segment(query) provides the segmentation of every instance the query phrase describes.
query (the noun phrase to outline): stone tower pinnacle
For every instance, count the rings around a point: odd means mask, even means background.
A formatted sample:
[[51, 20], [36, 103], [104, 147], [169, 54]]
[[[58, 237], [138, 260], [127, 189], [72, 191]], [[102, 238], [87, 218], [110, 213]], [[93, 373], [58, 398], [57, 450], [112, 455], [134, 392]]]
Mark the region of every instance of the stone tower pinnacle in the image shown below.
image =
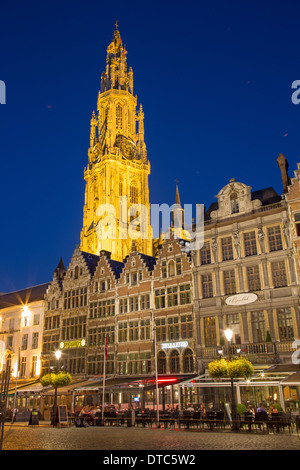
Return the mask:
[[[133, 218], [127, 211], [132, 205], [141, 204], [148, 210], [147, 221], [136, 223], [144, 234], [136, 240], [137, 249], [146, 254], [152, 255], [152, 249], [148, 179], [150, 172], [150, 164], [147, 158], [146, 146], [144, 140], [144, 113], [141, 104], [137, 112], [137, 97], [133, 95], [133, 72], [131, 67], [127, 69], [127, 53], [116, 25], [112, 41], [107, 48], [106, 67], [101, 76], [101, 83], [97, 103], [97, 112], [93, 111], [90, 123], [90, 146], [88, 152], [88, 165], [85, 169], [84, 176], [86, 182], [85, 201], [83, 215], [83, 228], [81, 234], [81, 249], [90, 253], [97, 254], [102, 250], [110, 251], [112, 258], [122, 261], [130, 251], [132, 242], [127, 229]], [[107, 211], [103, 210], [105, 204], [113, 207], [115, 212], [108, 216]], [[128, 205], [120, 207], [120, 198]], [[107, 228], [103, 232], [103, 225]]]

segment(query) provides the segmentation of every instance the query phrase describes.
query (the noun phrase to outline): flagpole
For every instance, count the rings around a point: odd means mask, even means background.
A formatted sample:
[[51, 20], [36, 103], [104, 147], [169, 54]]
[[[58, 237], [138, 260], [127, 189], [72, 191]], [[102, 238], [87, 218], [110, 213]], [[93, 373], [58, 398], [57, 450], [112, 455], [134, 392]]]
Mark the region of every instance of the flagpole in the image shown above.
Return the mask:
[[103, 386], [102, 405], [102, 424], [104, 427], [104, 415], [105, 397], [105, 388], [106, 370], [106, 365], [107, 347], [107, 335], [105, 332], [104, 345], [104, 357], [103, 376]]
[[154, 326], [154, 346], [155, 360], [155, 364], [156, 382], [156, 392], [157, 410], [157, 425], [159, 428], [159, 398], [158, 379], [158, 375], [157, 356], [157, 350], [156, 331], [156, 326]]
[[13, 424], [16, 412], [16, 401], [17, 385], [19, 372], [20, 354], [20, 347], [18, 351], [17, 365], [16, 374], [15, 391], [14, 397], [13, 408], [12, 419], [11, 424]]

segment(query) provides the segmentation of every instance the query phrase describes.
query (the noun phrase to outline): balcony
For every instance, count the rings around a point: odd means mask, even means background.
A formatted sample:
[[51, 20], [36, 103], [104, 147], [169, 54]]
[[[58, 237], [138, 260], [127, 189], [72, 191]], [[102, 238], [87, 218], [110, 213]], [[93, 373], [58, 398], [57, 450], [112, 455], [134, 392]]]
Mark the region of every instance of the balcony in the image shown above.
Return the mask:
[[239, 355], [246, 357], [250, 360], [253, 356], [257, 357], [270, 356], [274, 356], [277, 354], [281, 355], [292, 354], [295, 350], [292, 346], [294, 341], [285, 341], [283, 342], [274, 343], [272, 342], [255, 343], [241, 344], [236, 344], [229, 346], [220, 346], [202, 347], [200, 351], [200, 358], [208, 358], [215, 359], [219, 357], [227, 357], [231, 356], [236, 357]]

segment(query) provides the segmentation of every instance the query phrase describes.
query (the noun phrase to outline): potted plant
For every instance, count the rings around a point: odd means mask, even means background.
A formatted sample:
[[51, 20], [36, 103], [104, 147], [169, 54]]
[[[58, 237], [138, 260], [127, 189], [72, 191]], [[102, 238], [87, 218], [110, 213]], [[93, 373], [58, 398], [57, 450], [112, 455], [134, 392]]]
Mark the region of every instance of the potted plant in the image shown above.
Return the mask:
[[57, 405], [57, 389], [60, 387], [69, 385], [72, 381], [72, 377], [69, 373], [62, 371], [64, 372], [53, 373], [47, 374], [44, 376], [40, 378], [40, 382], [43, 387], [52, 386], [53, 386], [55, 390], [53, 410], [51, 424], [53, 425], [57, 424], [58, 419], [57, 415], [58, 410]]
[[233, 430], [238, 431], [239, 427], [238, 419], [237, 408], [234, 389], [234, 378], [248, 378], [254, 373], [254, 369], [252, 363], [243, 357], [239, 357], [235, 359], [230, 359], [225, 360], [224, 358], [215, 360], [208, 364], [208, 368], [209, 374], [212, 378], [217, 378], [226, 377], [230, 378], [231, 384], [232, 411], [233, 423]]
[[245, 413], [247, 409], [245, 405], [240, 403], [238, 404], [237, 405], [237, 412], [241, 420], [242, 419], [243, 419]]

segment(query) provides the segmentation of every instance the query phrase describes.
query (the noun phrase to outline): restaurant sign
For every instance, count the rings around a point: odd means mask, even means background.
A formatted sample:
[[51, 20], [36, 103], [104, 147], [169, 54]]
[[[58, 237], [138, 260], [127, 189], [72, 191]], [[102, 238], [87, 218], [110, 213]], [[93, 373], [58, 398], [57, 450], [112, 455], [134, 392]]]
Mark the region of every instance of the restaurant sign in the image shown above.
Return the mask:
[[166, 343], [162, 343], [161, 346], [162, 349], [182, 348], [184, 348], [188, 346], [188, 341], [180, 341], [178, 342]]
[[86, 345], [86, 340], [84, 339], [81, 340], [65, 342], [61, 342], [60, 345], [60, 349], [71, 348], [82, 347]]
[[225, 301], [227, 305], [236, 306], [245, 305], [256, 301], [258, 297], [257, 296], [256, 294], [252, 293], [246, 293], [242, 294], [239, 294], [228, 297]]

